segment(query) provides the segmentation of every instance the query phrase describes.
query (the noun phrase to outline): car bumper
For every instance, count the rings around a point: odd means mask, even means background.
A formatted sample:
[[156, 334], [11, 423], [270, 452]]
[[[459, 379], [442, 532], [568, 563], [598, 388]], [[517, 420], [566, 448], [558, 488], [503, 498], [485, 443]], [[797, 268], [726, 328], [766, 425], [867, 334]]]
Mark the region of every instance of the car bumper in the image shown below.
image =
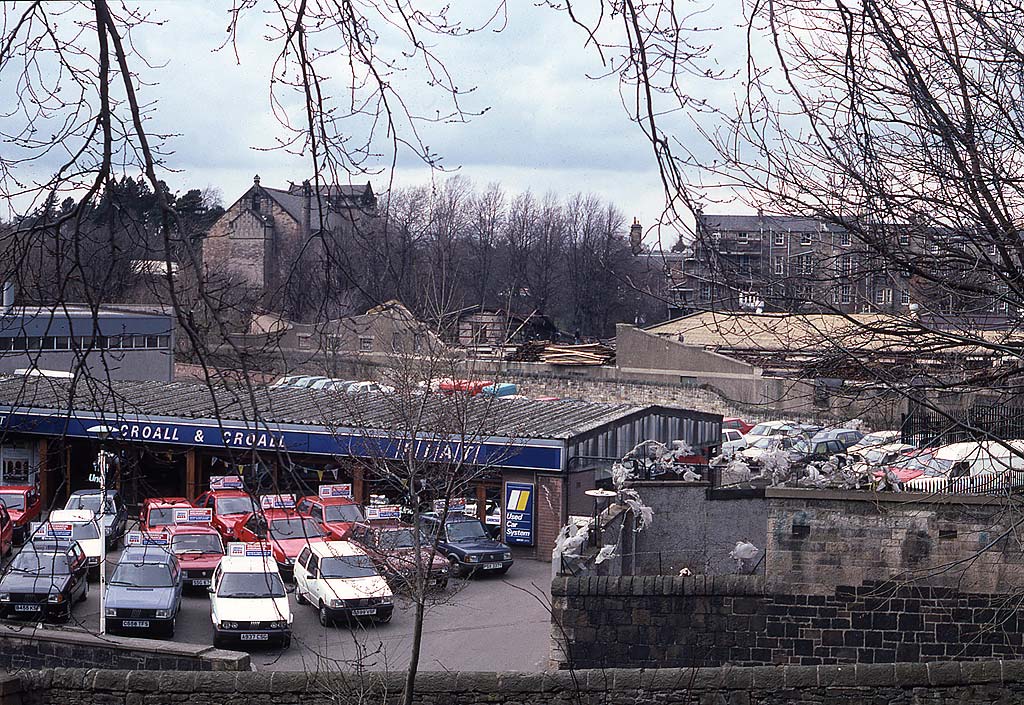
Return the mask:
[[356, 621], [360, 619], [389, 619], [393, 613], [394, 608], [394, 604], [387, 604], [365, 607], [328, 607], [327, 610], [332, 619], [340, 621], [347, 620]]
[[0, 608], [0, 615], [6, 618], [54, 619], [68, 615], [70, 611], [70, 604], [66, 601], [61, 603], [4, 603]]
[[136, 618], [106, 617], [107, 630], [123, 632], [146, 631], [166, 631], [174, 618], [166, 618], [144, 617]]
[[291, 639], [291, 628], [272, 630], [224, 630], [214, 627], [214, 635], [217, 640], [238, 644], [242, 646], [251, 645], [263, 645], [267, 644], [280, 645]]
[[475, 562], [474, 563], [466, 562], [460, 562], [459, 564], [462, 570], [468, 572], [472, 572], [476, 574], [501, 574], [507, 572], [514, 562], [513, 558], [508, 560]]

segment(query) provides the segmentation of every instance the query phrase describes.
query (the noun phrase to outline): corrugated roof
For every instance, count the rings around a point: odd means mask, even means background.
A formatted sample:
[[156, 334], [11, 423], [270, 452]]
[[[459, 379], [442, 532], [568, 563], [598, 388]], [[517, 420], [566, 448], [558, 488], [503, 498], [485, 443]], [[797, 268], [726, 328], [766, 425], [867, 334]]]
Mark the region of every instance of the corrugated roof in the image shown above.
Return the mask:
[[941, 330], [939, 326], [921, 322], [911, 317], [886, 314], [766, 314], [715, 312], [701, 312], [645, 328], [648, 332], [695, 346], [715, 349], [820, 353], [823, 349], [864, 350], [896, 354], [926, 354], [930, 352], [947, 352], [969, 353], [980, 348], [976, 341], [1017, 346], [1024, 344], [1024, 335], [1019, 331], [996, 330], [970, 331], [954, 329]]
[[[459, 433], [516, 439], [569, 439], [646, 409], [665, 414], [665, 408], [577, 401], [543, 401], [431, 396], [422, 413], [416, 411], [423, 398], [409, 395], [363, 394], [359, 395], [311, 390], [257, 386], [249, 389], [181, 382], [95, 381], [79, 382], [71, 399], [71, 380], [36, 377], [0, 376], [0, 414], [31, 408], [50, 411], [55, 415], [66, 415], [70, 412], [111, 414], [120, 417], [159, 417], [185, 420], [206, 419], [315, 426], [333, 429], [354, 428], [434, 433]], [[412, 429], [417, 418], [419, 429]]]

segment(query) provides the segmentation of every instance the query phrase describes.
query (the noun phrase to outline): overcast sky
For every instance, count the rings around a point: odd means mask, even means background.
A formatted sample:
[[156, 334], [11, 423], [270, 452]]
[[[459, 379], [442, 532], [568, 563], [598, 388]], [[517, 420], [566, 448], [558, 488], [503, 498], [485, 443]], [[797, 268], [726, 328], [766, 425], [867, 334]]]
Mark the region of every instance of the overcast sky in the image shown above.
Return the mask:
[[[507, 27], [500, 33], [488, 30], [438, 46], [460, 85], [478, 87], [466, 103], [471, 109], [490, 109], [469, 123], [424, 126], [424, 141], [451, 167], [481, 186], [495, 180], [512, 192], [531, 189], [538, 194], [551, 190], [563, 196], [579, 191], [592, 192], [616, 204], [628, 219], [636, 217], [648, 226], [661, 211], [662, 194], [650, 147], [622, 108], [616, 79], [590, 80], [587, 75], [602, 72], [596, 52], [583, 48], [584, 34], [560, 13], [517, 0], [510, 4]], [[224, 2], [168, 0], [145, 6], [166, 24], [137, 34], [136, 45], [158, 68], [146, 74], [158, 82], [143, 89], [146, 97], [160, 102], [151, 127], [178, 133], [169, 141], [174, 153], [167, 161], [182, 173], [164, 175], [174, 189], [211, 186], [221, 190], [226, 206], [241, 195], [258, 172], [264, 185], [281, 187], [309, 176], [308, 163], [279, 151], [260, 151], [282, 134], [270, 112], [267, 81], [274, 53], [266, 40], [266, 20], [254, 14], [245, 21], [238, 45], [240, 64], [231, 51], [216, 51], [228, 23]], [[401, 185], [427, 182], [432, 177], [428, 169], [407, 158], [401, 161], [395, 180]], [[408, 75], [402, 88], [414, 103], [431, 106], [431, 96], [416, 76]], [[378, 192], [386, 186], [386, 176], [369, 178]]]

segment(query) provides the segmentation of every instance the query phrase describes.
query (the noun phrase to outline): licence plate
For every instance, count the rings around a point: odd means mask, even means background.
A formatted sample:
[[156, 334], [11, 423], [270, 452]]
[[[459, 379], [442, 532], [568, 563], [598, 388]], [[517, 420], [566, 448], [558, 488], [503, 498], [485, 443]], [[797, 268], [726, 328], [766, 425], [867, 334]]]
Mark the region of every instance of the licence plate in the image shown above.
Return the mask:
[[265, 641], [269, 640], [269, 634], [265, 633], [244, 633], [240, 634], [240, 641]]
[[150, 628], [150, 620], [124, 620], [122, 624], [124, 628]]
[[211, 583], [211, 579], [192, 579], [192, 585], [197, 586], [209, 586]]
[[502, 567], [502, 563], [487, 563], [482, 565], [482, 569], [499, 569]]
[[16, 612], [34, 612], [41, 611], [41, 606], [37, 605], [29, 604], [18, 604], [14, 606]]
[[372, 615], [376, 614], [376, 608], [370, 608], [368, 609], [353, 609], [351, 612], [352, 615], [357, 616], [361, 616]]

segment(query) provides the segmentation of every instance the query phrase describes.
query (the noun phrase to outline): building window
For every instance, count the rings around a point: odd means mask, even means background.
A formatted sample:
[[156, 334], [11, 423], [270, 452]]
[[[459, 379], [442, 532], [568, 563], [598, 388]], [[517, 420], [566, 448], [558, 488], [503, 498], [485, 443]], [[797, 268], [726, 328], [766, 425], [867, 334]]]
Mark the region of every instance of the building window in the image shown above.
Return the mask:
[[254, 191], [252, 195], [251, 202], [251, 206], [253, 211], [257, 212], [257, 213], [261, 211], [261, 195], [259, 191]]
[[146, 346], [146, 337], [137, 335], [133, 337], [133, 347], [137, 349], [144, 349]]
[[418, 353], [422, 352], [423, 348], [423, 334], [419, 333], [415, 333], [413, 341], [414, 352]]
[[807, 253], [797, 257], [797, 270], [799, 275], [812, 275], [814, 272], [813, 254]]
[[909, 234], [900, 234], [898, 237], [898, 242], [900, 246], [910, 246], [910, 238]]
[[392, 351], [399, 351], [402, 349], [401, 340], [401, 334], [398, 332], [392, 332]]
[[909, 290], [905, 289], [900, 289], [900, 304], [906, 306], [910, 304], [910, 294]]
[[850, 304], [852, 299], [852, 286], [848, 284], [845, 284], [840, 287], [840, 304]]
[[892, 288], [888, 287], [879, 287], [875, 293], [875, 301], [877, 305], [890, 305], [892, 302]]
[[774, 260], [774, 274], [780, 276], [785, 274], [785, 259], [782, 257], [775, 257]]
[[849, 232], [844, 231], [839, 234], [839, 242], [840, 246], [846, 247], [851, 245], [851, 236]]
[[812, 244], [812, 233], [808, 232], [803, 232], [805, 233], [801, 233], [800, 244], [806, 246]]
[[773, 241], [775, 246], [785, 246], [785, 234], [777, 231], [774, 235]]
[[851, 276], [853, 269], [853, 256], [851, 255], [845, 254], [840, 257], [840, 264], [839, 273], [843, 276]]
[[704, 282], [701, 284], [700, 295], [702, 301], [710, 301], [712, 298], [712, 284], [708, 282]]
[[312, 345], [311, 342], [312, 334], [303, 334], [298, 336], [298, 348], [306, 350], [311, 349]]
[[745, 244], [749, 242], [749, 234], [746, 232], [738, 232], [737, 235], [737, 242]]
[[359, 337], [359, 347], [360, 351], [365, 352], [369, 352], [373, 350], [373, 337]]

